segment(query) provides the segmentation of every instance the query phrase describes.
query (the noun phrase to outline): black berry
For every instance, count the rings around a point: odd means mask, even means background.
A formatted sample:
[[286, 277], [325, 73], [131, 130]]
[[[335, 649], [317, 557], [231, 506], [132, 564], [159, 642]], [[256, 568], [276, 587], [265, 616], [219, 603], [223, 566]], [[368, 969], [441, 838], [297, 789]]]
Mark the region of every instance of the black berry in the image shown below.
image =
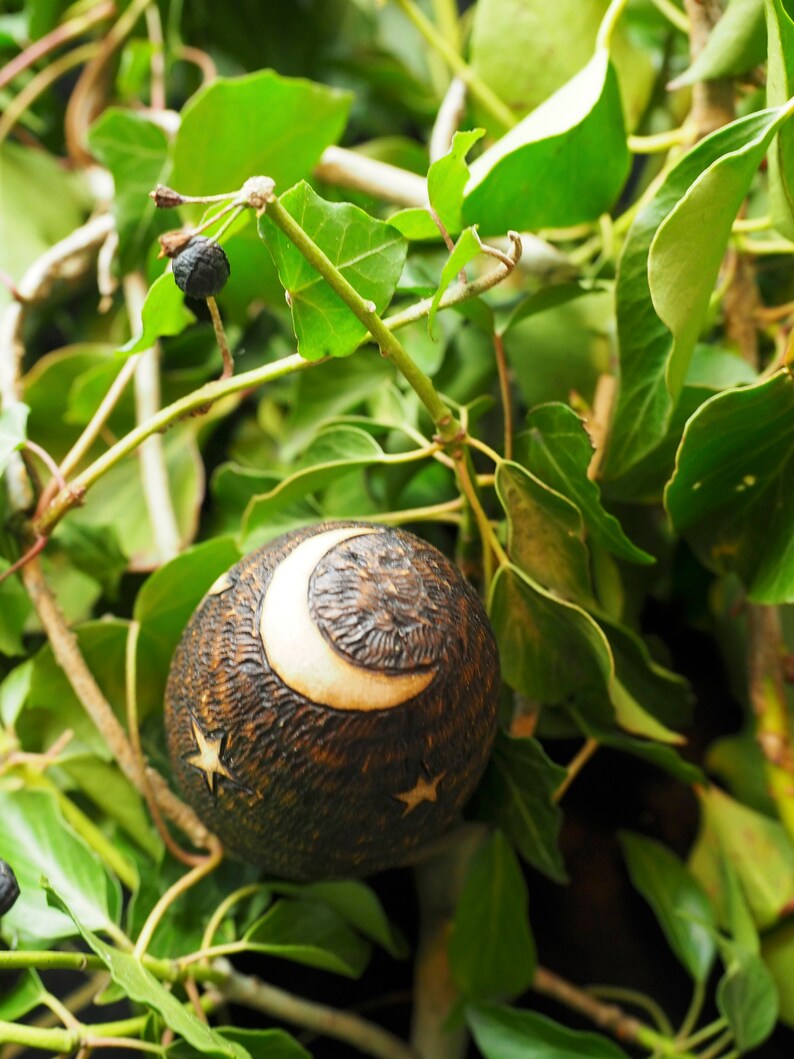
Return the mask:
[[7, 862], [0, 858], [0, 917], [8, 912], [16, 902], [20, 892], [18, 883], [13, 870]]
[[194, 236], [173, 260], [173, 273], [177, 286], [190, 297], [205, 299], [219, 293], [225, 285], [230, 275], [230, 267], [228, 259], [222, 247], [203, 236]]

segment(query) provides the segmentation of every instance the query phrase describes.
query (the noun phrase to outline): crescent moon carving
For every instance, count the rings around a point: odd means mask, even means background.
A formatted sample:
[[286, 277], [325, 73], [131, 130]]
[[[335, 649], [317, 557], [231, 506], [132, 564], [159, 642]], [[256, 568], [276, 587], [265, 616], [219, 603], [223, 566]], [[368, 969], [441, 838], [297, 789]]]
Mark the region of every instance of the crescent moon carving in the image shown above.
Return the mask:
[[313, 702], [342, 710], [362, 711], [383, 710], [401, 705], [423, 691], [434, 677], [434, 670], [394, 675], [357, 666], [335, 651], [325, 639], [312, 618], [309, 606], [310, 579], [318, 563], [333, 548], [353, 537], [379, 531], [374, 528], [344, 527], [323, 532], [307, 539], [290, 552], [274, 571], [263, 602], [260, 623], [260, 635], [270, 667], [285, 684]]

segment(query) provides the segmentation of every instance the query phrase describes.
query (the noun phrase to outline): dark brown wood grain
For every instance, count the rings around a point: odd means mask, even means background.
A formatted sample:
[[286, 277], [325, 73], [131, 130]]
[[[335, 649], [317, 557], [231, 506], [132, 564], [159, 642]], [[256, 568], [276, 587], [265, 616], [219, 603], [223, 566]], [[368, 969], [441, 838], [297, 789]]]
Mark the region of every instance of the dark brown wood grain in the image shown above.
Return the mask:
[[268, 663], [259, 632], [261, 609], [272, 574], [285, 557], [308, 537], [331, 528], [364, 524], [336, 522], [305, 528], [286, 535], [243, 559], [196, 611], [173, 658], [166, 694], [166, 726], [173, 767], [183, 794], [231, 852], [287, 879], [309, 879], [363, 875], [410, 860], [412, 852], [455, 822], [481, 776], [494, 738], [500, 679], [496, 644], [478, 595], [442, 553], [408, 532], [380, 527], [335, 546], [318, 564], [309, 584], [309, 609], [329, 646], [357, 666], [392, 674], [433, 670], [427, 689], [388, 710], [335, 709], [298, 693], [284, 684]]

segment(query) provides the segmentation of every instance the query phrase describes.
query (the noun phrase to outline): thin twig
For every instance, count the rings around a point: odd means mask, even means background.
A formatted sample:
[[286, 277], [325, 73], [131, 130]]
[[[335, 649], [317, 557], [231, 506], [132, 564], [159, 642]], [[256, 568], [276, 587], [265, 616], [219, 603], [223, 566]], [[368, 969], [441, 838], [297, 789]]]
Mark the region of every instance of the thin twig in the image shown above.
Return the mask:
[[348, 149], [333, 146], [325, 149], [313, 172], [315, 177], [333, 185], [362, 191], [379, 199], [399, 205], [420, 207], [425, 205], [427, 198], [427, 186], [425, 178], [411, 172]]
[[503, 439], [504, 458], [512, 461], [513, 443], [513, 416], [512, 401], [508, 368], [502, 335], [494, 331], [493, 342], [499, 385], [503, 417]]
[[438, 111], [431, 133], [429, 144], [429, 156], [431, 164], [449, 152], [455, 133], [459, 128], [466, 106], [466, 84], [461, 78], [456, 76], [451, 80]]
[[223, 381], [229, 379], [233, 375], [234, 363], [217, 304], [216, 299], [210, 295], [206, 300], [210, 313], [215, 334], [223, 359], [223, 370], [219, 380]]
[[151, 48], [150, 71], [150, 105], [152, 109], [161, 111], [166, 108], [165, 59], [163, 31], [159, 10], [156, 4], [151, 4], [145, 8], [145, 17], [148, 35]]

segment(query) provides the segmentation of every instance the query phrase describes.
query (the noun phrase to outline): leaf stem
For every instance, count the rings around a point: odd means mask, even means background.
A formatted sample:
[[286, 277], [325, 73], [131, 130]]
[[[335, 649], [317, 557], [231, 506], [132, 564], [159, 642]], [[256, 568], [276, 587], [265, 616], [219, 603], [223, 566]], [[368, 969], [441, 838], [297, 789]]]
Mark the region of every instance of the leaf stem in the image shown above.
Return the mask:
[[275, 196], [267, 206], [267, 214], [273, 222], [296, 247], [368, 330], [374, 341], [379, 345], [382, 354], [394, 363], [426, 408], [438, 430], [442, 441], [451, 442], [460, 431], [460, 425], [447, 405], [442, 401], [429, 377], [423, 373], [377, 313], [373, 304], [362, 297], [279, 201]]
[[643, 1009], [653, 1020], [660, 1032], [672, 1038], [676, 1035], [671, 1023], [663, 1009], [651, 997], [632, 989], [606, 985], [587, 986], [587, 992], [594, 997], [621, 1002]]
[[555, 804], [561, 800], [583, 768], [599, 748], [599, 741], [591, 737], [586, 739], [582, 746], [570, 762], [567, 768], [567, 774], [554, 793], [552, 800]]
[[721, 1017], [710, 1023], [697, 1032], [692, 1034], [684, 1039], [681, 1039], [681, 1034], [678, 1035], [681, 1046], [690, 1049], [699, 1045], [723, 1031], [727, 1025], [727, 1020]]
[[512, 111], [466, 62], [455, 48], [429, 19], [413, 0], [394, 0], [431, 47], [444, 59], [451, 71], [467, 84], [470, 94], [488, 113], [502, 132], [511, 128], [516, 124], [516, 118]]
[[596, 50], [603, 49], [609, 49], [611, 45], [611, 40], [615, 27], [627, 4], [627, 0], [612, 0], [600, 24], [596, 39], [595, 46]]
[[675, 27], [685, 34], [689, 34], [689, 20], [685, 13], [680, 9], [670, 0], [650, 0], [653, 4], [668, 20]]

